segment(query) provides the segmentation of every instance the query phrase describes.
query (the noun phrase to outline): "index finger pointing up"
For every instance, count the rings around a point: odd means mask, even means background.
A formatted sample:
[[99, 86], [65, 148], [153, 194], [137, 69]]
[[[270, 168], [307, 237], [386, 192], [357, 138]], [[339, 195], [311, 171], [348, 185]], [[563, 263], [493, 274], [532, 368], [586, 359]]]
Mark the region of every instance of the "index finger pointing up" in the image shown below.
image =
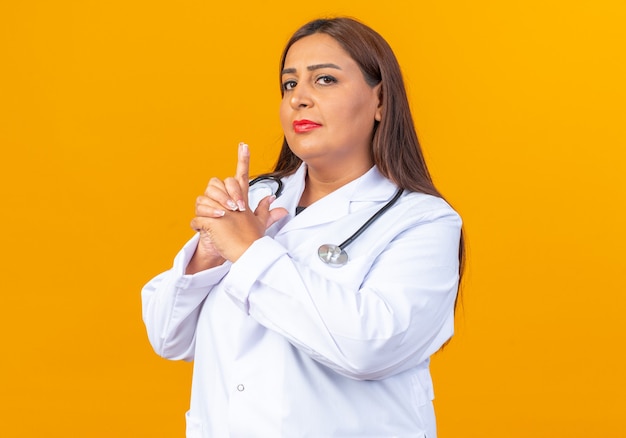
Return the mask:
[[246, 205], [247, 205], [249, 182], [249, 170], [250, 154], [249, 149], [247, 144], [241, 141], [238, 148], [238, 159], [235, 177], [239, 184]]

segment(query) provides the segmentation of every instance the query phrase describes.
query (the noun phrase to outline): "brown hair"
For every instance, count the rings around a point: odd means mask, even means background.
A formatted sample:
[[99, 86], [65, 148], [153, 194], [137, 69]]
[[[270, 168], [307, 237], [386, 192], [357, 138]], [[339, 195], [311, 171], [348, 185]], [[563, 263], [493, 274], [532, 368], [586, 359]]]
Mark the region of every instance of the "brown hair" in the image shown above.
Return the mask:
[[[406, 190], [428, 194], [443, 198], [435, 186], [428, 170], [418, 139], [410, 109], [400, 67], [391, 48], [382, 36], [367, 26], [351, 18], [341, 17], [328, 19], [317, 19], [306, 24], [296, 31], [287, 43], [280, 58], [279, 75], [283, 69], [287, 52], [294, 43], [307, 36], [317, 33], [323, 33], [333, 37], [359, 66], [367, 83], [372, 87], [381, 84], [380, 95], [382, 110], [381, 122], [375, 122], [371, 152], [373, 160], [379, 171], [398, 186]], [[280, 177], [295, 173], [302, 161], [290, 150], [287, 140], [283, 137], [283, 144], [274, 171], [272, 175]], [[462, 277], [464, 266], [464, 239], [461, 231], [459, 254], [459, 273]], [[283, 89], [281, 80], [281, 95]]]

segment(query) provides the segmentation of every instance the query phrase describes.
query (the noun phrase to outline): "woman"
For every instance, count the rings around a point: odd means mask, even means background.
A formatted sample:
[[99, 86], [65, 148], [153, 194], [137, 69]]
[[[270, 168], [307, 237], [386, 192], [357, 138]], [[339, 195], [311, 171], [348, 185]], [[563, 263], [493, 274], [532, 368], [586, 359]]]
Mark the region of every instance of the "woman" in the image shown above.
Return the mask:
[[[422, 157], [397, 61], [387, 43], [376, 32], [349, 18], [310, 21], [293, 35], [282, 54], [280, 71], [283, 100], [279, 111], [285, 139], [273, 176], [285, 187], [280, 197], [268, 196], [263, 188], [248, 185], [249, 149], [240, 144], [235, 178], [211, 179], [204, 194], [197, 199], [192, 228], [198, 232], [177, 255], [172, 268], [149, 282], [142, 291], [144, 320], [153, 349], [164, 358], [194, 360], [191, 406], [187, 414], [187, 437], [436, 437], [429, 359], [453, 334], [454, 311], [462, 262], [461, 219], [436, 191]], [[349, 256], [326, 244], [345, 241], [373, 216], [377, 218], [344, 248]]]

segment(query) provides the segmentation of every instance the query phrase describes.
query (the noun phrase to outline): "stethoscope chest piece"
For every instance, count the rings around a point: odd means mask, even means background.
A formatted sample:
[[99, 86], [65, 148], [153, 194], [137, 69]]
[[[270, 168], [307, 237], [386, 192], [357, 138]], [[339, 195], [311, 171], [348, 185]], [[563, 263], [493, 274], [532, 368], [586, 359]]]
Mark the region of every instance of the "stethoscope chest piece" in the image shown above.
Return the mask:
[[347, 263], [348, 259], [348, 255], [339, 245], [329, 244], [324, 244], [319, 247], [318, 251], [318, 255], [321, 260], [325, 263], [333, 267], [339, 267], [343, 266]]

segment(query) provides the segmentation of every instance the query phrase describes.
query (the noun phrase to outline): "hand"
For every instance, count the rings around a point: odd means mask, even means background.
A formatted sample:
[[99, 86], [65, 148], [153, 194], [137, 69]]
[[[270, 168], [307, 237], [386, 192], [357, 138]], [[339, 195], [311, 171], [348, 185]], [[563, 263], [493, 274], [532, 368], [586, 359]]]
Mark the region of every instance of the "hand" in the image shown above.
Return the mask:
[[193, 257], [187, 269], [187, 273], [192, 273], [221, 264], [225, 260], [236, 261], [254, 241], [263, 236], [266, 229], [278, 220], [287, 215], [287, 211], [282, 208], [268, 210], [274, 197], [265, 197], [259, 204], [254, 213], [250, 212], [248, 206], [249, 162], [250, 155], [247, 144], [240, 143], [238, 153], [238, 159], [235, 177], [226, 178], [223, 182], [215, 177], [211, 179], [203, 196], [198, 197], [196, 203], [196, 216], [191, 223], [191, 227], [200, 233], [200, 241]]
[[218, 218], [224, 216], [227, 211], [245, 211], [247, 206], [248, 198], [249, 176], [249, 163], [250, 157], [248, 145], [240, 142], [238, 150], [238, 159], [235, 177], [231, 177], [227, 178], [223, 181], [215, 177], [210, 180], [203, 196], [197, 197], [196, 208], [197, 216]]

